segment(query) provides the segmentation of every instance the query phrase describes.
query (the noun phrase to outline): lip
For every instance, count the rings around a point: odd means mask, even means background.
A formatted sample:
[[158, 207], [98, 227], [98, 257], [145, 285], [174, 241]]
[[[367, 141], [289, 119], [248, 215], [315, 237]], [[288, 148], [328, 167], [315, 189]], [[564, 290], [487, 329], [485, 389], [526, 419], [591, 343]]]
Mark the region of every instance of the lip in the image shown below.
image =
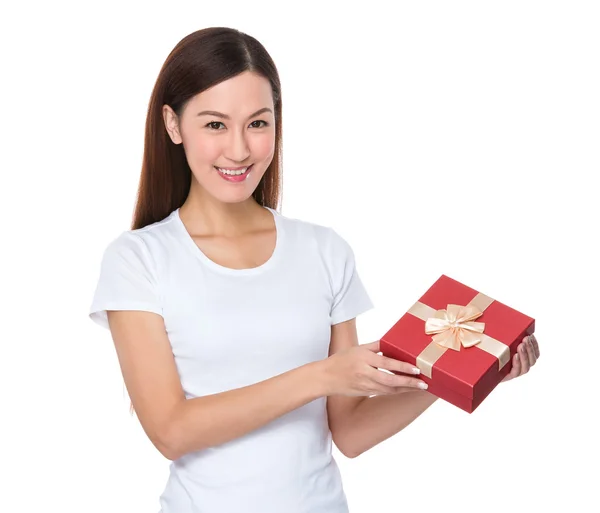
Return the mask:
[[215, 167], [217, 172], [221, 178], [231, 183], [239, 184], [244, 183], [252, 171], [253, 167], [253, 163], [247, 167], [246, 171], [241, 174], [237, 175], [229, 175], [221, 171]]

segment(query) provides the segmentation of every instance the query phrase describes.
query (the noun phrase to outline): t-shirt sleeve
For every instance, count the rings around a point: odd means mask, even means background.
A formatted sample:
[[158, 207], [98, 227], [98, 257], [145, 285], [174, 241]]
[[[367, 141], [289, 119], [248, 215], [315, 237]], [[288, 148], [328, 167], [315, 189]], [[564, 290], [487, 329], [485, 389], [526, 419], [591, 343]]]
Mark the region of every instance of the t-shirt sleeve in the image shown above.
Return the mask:
[[162, 315], [162, 310], [153, 260], [145, 243], [139, 236], [127, 230], [114, 240], [106, 247], [101, 261], [99, 277], [89, 312], [89, 317], [96, 323], [105, 328], [109, 328], [106, 310], [132, 310], [153, 312]]
[[374, 306], [358, 273], [354, 253], [350, 245], [335, 230], [330, 229], [331, 241], [330, 252], [333, 295], [332, 305], [330, 315], [332, 325], [349, 320], [373, 308]]

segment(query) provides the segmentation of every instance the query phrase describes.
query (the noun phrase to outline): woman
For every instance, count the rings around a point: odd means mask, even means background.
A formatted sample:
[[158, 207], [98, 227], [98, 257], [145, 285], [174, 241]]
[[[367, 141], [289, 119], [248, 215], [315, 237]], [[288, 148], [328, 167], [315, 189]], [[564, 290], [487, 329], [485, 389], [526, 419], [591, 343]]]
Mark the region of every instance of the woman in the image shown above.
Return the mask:
[[[373, 306], [357, 272], [352, 249], [332, 228], [286, 217], [276, 212], [280, 191], [282, 127], [281, 87], [275, 64], [258, 40], [230, 28], [205, 28], [186, 37], [172, 51], [161, 70], [150, 101], [146, 126], [144, 159], [133, 226], [110, 243], [103, 256], [100, 278], [89, 314], [93, 320], [111, 331], [127, 389], [143, 428], [158, 450], [171, 461], [169, 479], [160, 499], [161, 513], [217, 513], [348, 512], [348, 508], [336, 462], [331, 455], [332, 439], [343, 454], [352, 458], [387, 438], [411, 422], [435, 401], [409, 364], [379, 356], [379, 342], [358, 346], [355, 318]], [[532, 346], [525, 342], [507, 380], [526, 372], [540, 353], [534, 338]], [[373, 426], [365, 425], [367, 416], [357, 414], [366, 407], [372, 414]], [[398, 411], [396, 418], [384, 419], [377, 411]]]

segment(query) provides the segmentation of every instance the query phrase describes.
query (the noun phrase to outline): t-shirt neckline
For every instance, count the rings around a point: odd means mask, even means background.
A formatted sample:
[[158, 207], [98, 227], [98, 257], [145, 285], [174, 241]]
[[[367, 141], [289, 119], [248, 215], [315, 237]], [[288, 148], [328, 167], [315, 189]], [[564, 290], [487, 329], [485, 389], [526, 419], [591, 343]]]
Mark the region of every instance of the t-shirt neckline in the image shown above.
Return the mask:
[[253, 268], [237, 269], [227, 267], [219, 264], [210, 259], [199, 247], [188, 232], [179, 214], [180, 208], [177, 208], [173, 213], [173, 217], [181, 235], [181, 237], [186, 246], [208, 267], [218, 272], [233, 275], [252, 275], [261, 273], [274, 266], [281, 254], [284, 237], [283, 223], [281, 221], [281, 217], [277, 211], [269, 207], [263, 206], [272, 213], [274, 219], [276, 231], [276, 241], [275, 248], [269, 259], [261, 265]]

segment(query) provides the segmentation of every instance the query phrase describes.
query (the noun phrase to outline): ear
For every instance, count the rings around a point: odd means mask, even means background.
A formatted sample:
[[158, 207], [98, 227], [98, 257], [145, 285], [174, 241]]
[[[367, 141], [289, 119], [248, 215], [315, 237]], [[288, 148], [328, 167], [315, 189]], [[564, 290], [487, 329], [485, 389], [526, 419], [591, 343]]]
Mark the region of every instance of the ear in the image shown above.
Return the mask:
[[174, 144], [179, 144], [183, 143], [179, 128], [179, 121], [177, 116], [169, 105], [163, 105], [163, 118], [166, 129], [171, 139]]

